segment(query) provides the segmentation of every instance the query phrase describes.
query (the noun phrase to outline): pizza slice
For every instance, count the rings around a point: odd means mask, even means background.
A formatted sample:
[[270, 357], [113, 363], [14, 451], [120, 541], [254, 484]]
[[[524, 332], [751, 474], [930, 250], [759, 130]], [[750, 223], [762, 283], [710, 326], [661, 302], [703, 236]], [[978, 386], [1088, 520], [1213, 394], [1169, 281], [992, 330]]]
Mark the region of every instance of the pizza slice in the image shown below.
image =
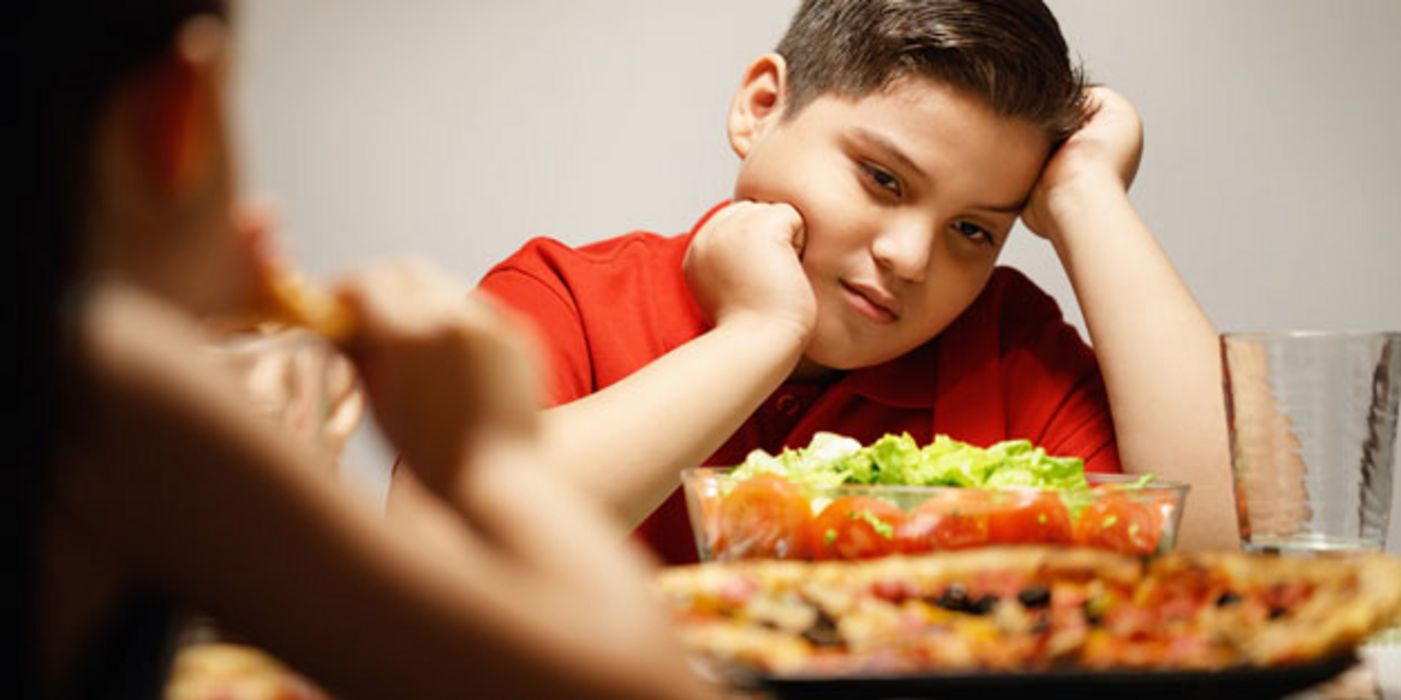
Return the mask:
[[353, 333], [355, 324], [354, 315], [344, 302], [332, 294], [307, 282], [303, 277], [291, 269], [279, 267], [271, 270], [266, 274], [262, 296], [266, 299], [266, 311], [272, 320], [306, 328], [338, 344], [347, 341]]

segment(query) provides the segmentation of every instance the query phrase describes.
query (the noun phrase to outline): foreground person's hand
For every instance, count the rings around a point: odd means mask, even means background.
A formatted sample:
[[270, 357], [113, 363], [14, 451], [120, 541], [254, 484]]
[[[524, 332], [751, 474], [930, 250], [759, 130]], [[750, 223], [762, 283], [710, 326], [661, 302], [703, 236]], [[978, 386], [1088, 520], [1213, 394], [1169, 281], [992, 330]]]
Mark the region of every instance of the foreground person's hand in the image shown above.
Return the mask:
[[464, 291], [439, 271], [423, 263], [403, 262], [379, 266], [347, 280], [340, 293], [356, 315], [357, 330], [348, 347], [359, 368], [373, 410], [390, 441], [428, 484], [441, 492], [451, 491], [460, 464], [478, 444], [489, 439], [530, 438], [535, 430], [536, 396], [528, 346], [511, 328], [506, 318], [485, 301], [467, 298]]

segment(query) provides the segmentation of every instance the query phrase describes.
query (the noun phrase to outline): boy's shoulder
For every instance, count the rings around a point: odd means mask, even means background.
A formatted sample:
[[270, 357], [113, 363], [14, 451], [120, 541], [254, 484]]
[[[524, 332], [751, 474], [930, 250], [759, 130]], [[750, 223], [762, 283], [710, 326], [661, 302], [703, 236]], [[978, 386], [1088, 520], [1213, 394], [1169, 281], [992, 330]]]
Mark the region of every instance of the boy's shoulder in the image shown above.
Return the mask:
[[1061, 314], [1059, 306], [1055, 299], [1021, 271], [1013, 267], [1005, 266], [997, 266], [994, 270], [976, 304], [986, 300], [995, 302], [1006, 311], [1017, 312], [1024, 312], [1030, 315], [1041, 316], [1052, 315], [1060, 318]]
[[1021, 271], [1013, 267], [999, 266], [993, 272], [980, 295], [950, 329], [959, 328], [964, 334], [975, 328], [994, 330], [1003, 354], [1014, 348], [1043, 344], [1051, 337], [1059, 338], [1057, 345], [1074, 340], [1070, 345], [1083, 346], [1077, 331], [1066, 323], [1059, 305], [1055, 299]]
[[521, 271], [544, 270], [556, 275], [575, 273], [588, 275], [659, 269], [664, 272], [681, 275], [679, 267], [692, 238], [709, 219], [728, 205], [728, 199], [710, 208], [686, 233], [666, 235], [638, 229], [625, 234], [581, 245], [571, 245], [550, 237], [537, 237], [528, 241], [512, 255], [494, 267], [488, 274], [510, 269]]
[[603, 269], [624, 268], [650, 263], [678, 261], [683, 257], [690, 234], [667, 236], [651, 232], [638, 230], [618, 236], [578, 246], [573, 246], [551, 237], [537, 237], [528, 241], [513, 254], [493, 267], [488, 275], [502, 270], [513, 269], [525, 271], [548, 270], [558, 274], [598, 271]]

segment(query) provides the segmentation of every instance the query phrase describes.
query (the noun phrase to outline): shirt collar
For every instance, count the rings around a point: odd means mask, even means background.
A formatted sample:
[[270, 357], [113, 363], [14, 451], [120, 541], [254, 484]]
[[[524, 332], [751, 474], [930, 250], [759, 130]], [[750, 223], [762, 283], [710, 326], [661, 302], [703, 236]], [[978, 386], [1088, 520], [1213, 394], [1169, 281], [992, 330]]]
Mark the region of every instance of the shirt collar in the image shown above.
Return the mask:
[[938, 391], [939, 338], [936, 338], [913, 350], [882, 364], [852, 370], [837, 382], [852, 392], [877, 403], [897, 408], [922, 409], [933, 408]]
[[897, 408], [933, 409], [938, 404], [963, 405], [970, 401], [996, 399], [986, 394], [998, 391], [996, 379], [999, 350], [998, 318], [999, 294], [990, 283], [955, 320], [932, 340], [901, 356], [876, 366], [854, 370], [842, 380], [856, 393], [870, 400]]
[[731, 204], [734, 200], [726, 199], [715, 205], [704, 214], [693, 226], [689, 232], [685, 237], [689, 246], [689, 241], [696, 235], [705, 224], [719, 212]]

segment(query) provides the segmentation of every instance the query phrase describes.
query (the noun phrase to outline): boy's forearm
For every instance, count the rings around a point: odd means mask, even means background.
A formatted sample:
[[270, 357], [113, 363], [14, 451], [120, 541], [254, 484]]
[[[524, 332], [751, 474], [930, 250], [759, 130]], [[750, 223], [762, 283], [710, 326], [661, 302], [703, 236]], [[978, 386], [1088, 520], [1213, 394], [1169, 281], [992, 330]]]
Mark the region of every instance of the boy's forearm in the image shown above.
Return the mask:
[[1051, 207], [1056, 225], [1050, 236], [1078, 296], [1106, 385], [1122, 460], [1127, 471], [1189, 482], [1192, 486], [1179, 543], [1190, 548], [1234, 547], [1238, 543], [1216, 331], [1144, 223], [1135, 212], [1121, 184], [1107, 181], [1077, 183], [1060, 193]]
[[731, 319], [662, 357], [622, 381], [588, 397], [548, 410], [544, 418], [544, 440], [552, 463], [633, 526], [655, 509], [678, 483], [680, 469], [698, 465], [722, 445], [775, 388], [784, 381], [798, 361], [806, 341], [805, 330], [754, 316]]

